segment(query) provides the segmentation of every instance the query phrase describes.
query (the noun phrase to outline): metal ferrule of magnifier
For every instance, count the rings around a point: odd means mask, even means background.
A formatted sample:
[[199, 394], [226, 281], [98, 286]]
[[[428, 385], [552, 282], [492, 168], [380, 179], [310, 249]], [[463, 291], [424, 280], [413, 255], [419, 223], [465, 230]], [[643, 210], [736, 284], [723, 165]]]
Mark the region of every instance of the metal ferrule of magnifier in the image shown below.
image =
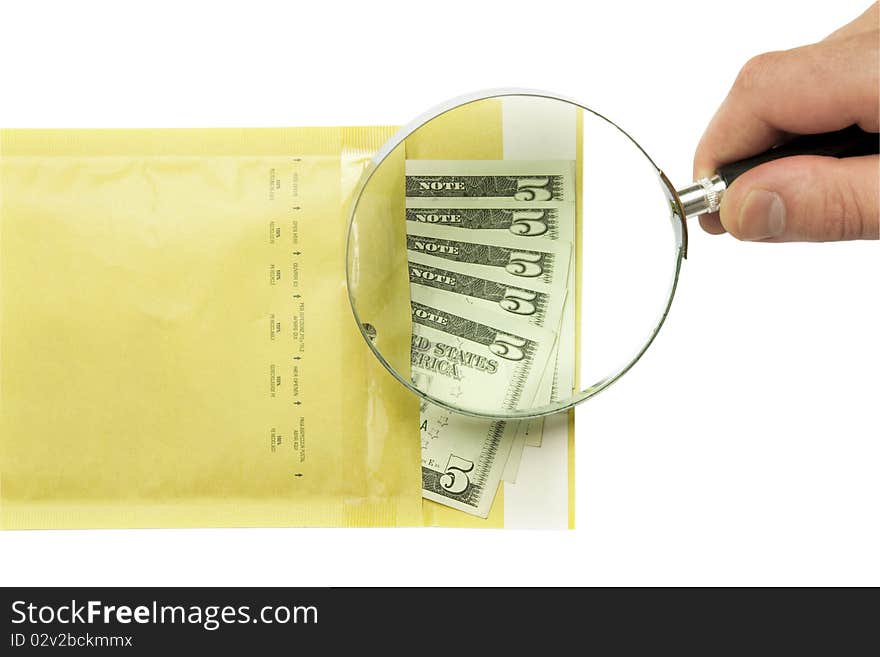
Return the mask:
[[717, 174], [709, 178], [701, 178], [692, 184], [677, 191], [681, 206], [686, 217], [693, 217], [703, 214], [717, 212], [720, 208], [720, 203], [727, 186], [722, 178]]

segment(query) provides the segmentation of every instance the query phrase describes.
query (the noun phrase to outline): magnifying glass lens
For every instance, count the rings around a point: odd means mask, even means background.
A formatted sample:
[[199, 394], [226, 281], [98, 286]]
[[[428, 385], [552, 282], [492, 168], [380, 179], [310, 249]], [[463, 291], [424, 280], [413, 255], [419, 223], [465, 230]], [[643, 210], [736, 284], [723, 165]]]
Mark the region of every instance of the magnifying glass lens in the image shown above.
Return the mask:
[[353, 201], [347, 253], [349, 294], [355, 318], [371, 348], [394, 376], [426, 400], [460, 413], [499, 418], [531, 417], [565, 409], [605, 388], [640, 358], [661, 325], [671, 302], [683, 250], [682, 222], [673, 212], [672, 198], [657, 167], [628, 135], [594, 111], [565, 100], [530, 94], [503, 94], [467, 102], [441, 111], [403, 131], [373, 160]]

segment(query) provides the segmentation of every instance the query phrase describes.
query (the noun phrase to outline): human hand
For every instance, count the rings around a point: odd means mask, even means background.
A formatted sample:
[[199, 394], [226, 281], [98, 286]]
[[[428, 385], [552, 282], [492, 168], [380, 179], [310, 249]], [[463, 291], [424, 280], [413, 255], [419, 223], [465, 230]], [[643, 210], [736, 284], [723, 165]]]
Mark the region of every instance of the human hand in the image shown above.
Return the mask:
[[[789, 50], [762, 54], [747, 62], [698, 143], [694, 160], [694, 179], [712, 175], [719, 166], [762, 152], [793, 134], [809, 134], [833, 131], [855, 124], [872, 133], [880, 129], [880, 13], [877, 2], [859, 17], [818, 43]], [[764, 163], [738, 177], [722, 197], [720, 212], [699, 217], [703, 229], [716, 235], [726, 231], [741, 240], [773, 242], [877, 239], [880, 229], [880, 157], [875, 155], [840, 159], [816, 156], [795, 156]]]

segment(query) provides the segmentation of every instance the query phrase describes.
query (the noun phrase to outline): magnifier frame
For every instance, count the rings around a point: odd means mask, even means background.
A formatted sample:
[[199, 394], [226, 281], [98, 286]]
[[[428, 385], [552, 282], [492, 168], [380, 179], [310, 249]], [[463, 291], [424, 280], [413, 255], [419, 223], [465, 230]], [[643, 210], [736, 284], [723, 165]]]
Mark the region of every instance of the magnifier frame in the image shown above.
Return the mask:
[[[518, 420], [545, 416], [569, 409], [604, 390], [627, 372], [641, 357], [652, 343], [666, 319], [676, 291], [682, 261], [687, 255], [687, 232], [685, 211], [676, 189], [662, 171], [632, 136], [601, 114], [568, 98], [541, 91], [518, 89], [497, 89], [460, 96], [436, 107], [398, 130], [370, 161], [362, 175], [351, 203], [345, 251], [347, 292], [355, 321], [362, 336], [373, 353], [393, 377], [419, 397], [455, 413], [489, 419]], [[372, 177], [390, 153], [410, 136], [430, 121], [457, 108], [479, 101], [510, 96], [525, 96], [569, 103], [610, 124], [634, 144], [656, 170], [672, 213], [679, 221], [673, 221], [676, 243], [676, 261], [667, 300], [657, 324], [641, 348], [629, 362], [616, 373], [558, 402], [551, 402], [536, 409], [513, 410], [502, 413], [489, 413], [458, 407], [428, 394], [403, 377], [384, 357], [376, 347], [358, 312], [356, 300], [352, 294], [351, 265], [352, 236], [359, 202]]]

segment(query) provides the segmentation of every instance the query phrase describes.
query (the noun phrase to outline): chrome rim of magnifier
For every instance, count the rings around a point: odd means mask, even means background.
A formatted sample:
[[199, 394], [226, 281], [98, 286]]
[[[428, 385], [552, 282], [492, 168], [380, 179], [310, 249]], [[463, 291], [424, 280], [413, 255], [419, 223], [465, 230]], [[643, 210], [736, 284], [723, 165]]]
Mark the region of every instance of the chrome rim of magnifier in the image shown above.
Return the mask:
[[[347, 292], [354, 319], [361, 334], [369, 348], [390, 374], [399, 382], [422, 399], [454, 413], [487, 419], [516, 420], [540, 417], [567, 410], [601, 392], [628, 372], [639, 360], [652, 343], [667, 317], [676, 291], [682, 262], [687, 256], [688, 237], [685, 218], [698, 212], [686, 212], [681, 198], [689, 199], [691, 206], [701, 203], [708, 204], [709, 187], [702, 181], [684, 189], [679, 192], [653, 160], [635, 139], [607, 117], [571, 99], [547, 92], [525, 89], [496, 89], [464, 95], [440, 104], [399, 129], [373, 157], [362, 175], [350, 206], [345, 255]], [[673, 222], [676, 240], [676, 261], [667, 300], [657, 324], [643, 345], [630, 361], [616, 373], [558, 402], [552, 402], [536, 409], [513, 410], [495, 414], [460, 408], [425, 393], [404, 377], [389, 363], [375, 345], [368, 327], [360, 318], [352, 289], [351, 255], [353, 230], [359, 202], [374, 173], [393, 150], [424, 125], [443, 114], [474, 102], [508, 96], [528, 96], [569, 103], [607, 122], [633, 143], [656, 170], [671, 212], [678, 220]]]

